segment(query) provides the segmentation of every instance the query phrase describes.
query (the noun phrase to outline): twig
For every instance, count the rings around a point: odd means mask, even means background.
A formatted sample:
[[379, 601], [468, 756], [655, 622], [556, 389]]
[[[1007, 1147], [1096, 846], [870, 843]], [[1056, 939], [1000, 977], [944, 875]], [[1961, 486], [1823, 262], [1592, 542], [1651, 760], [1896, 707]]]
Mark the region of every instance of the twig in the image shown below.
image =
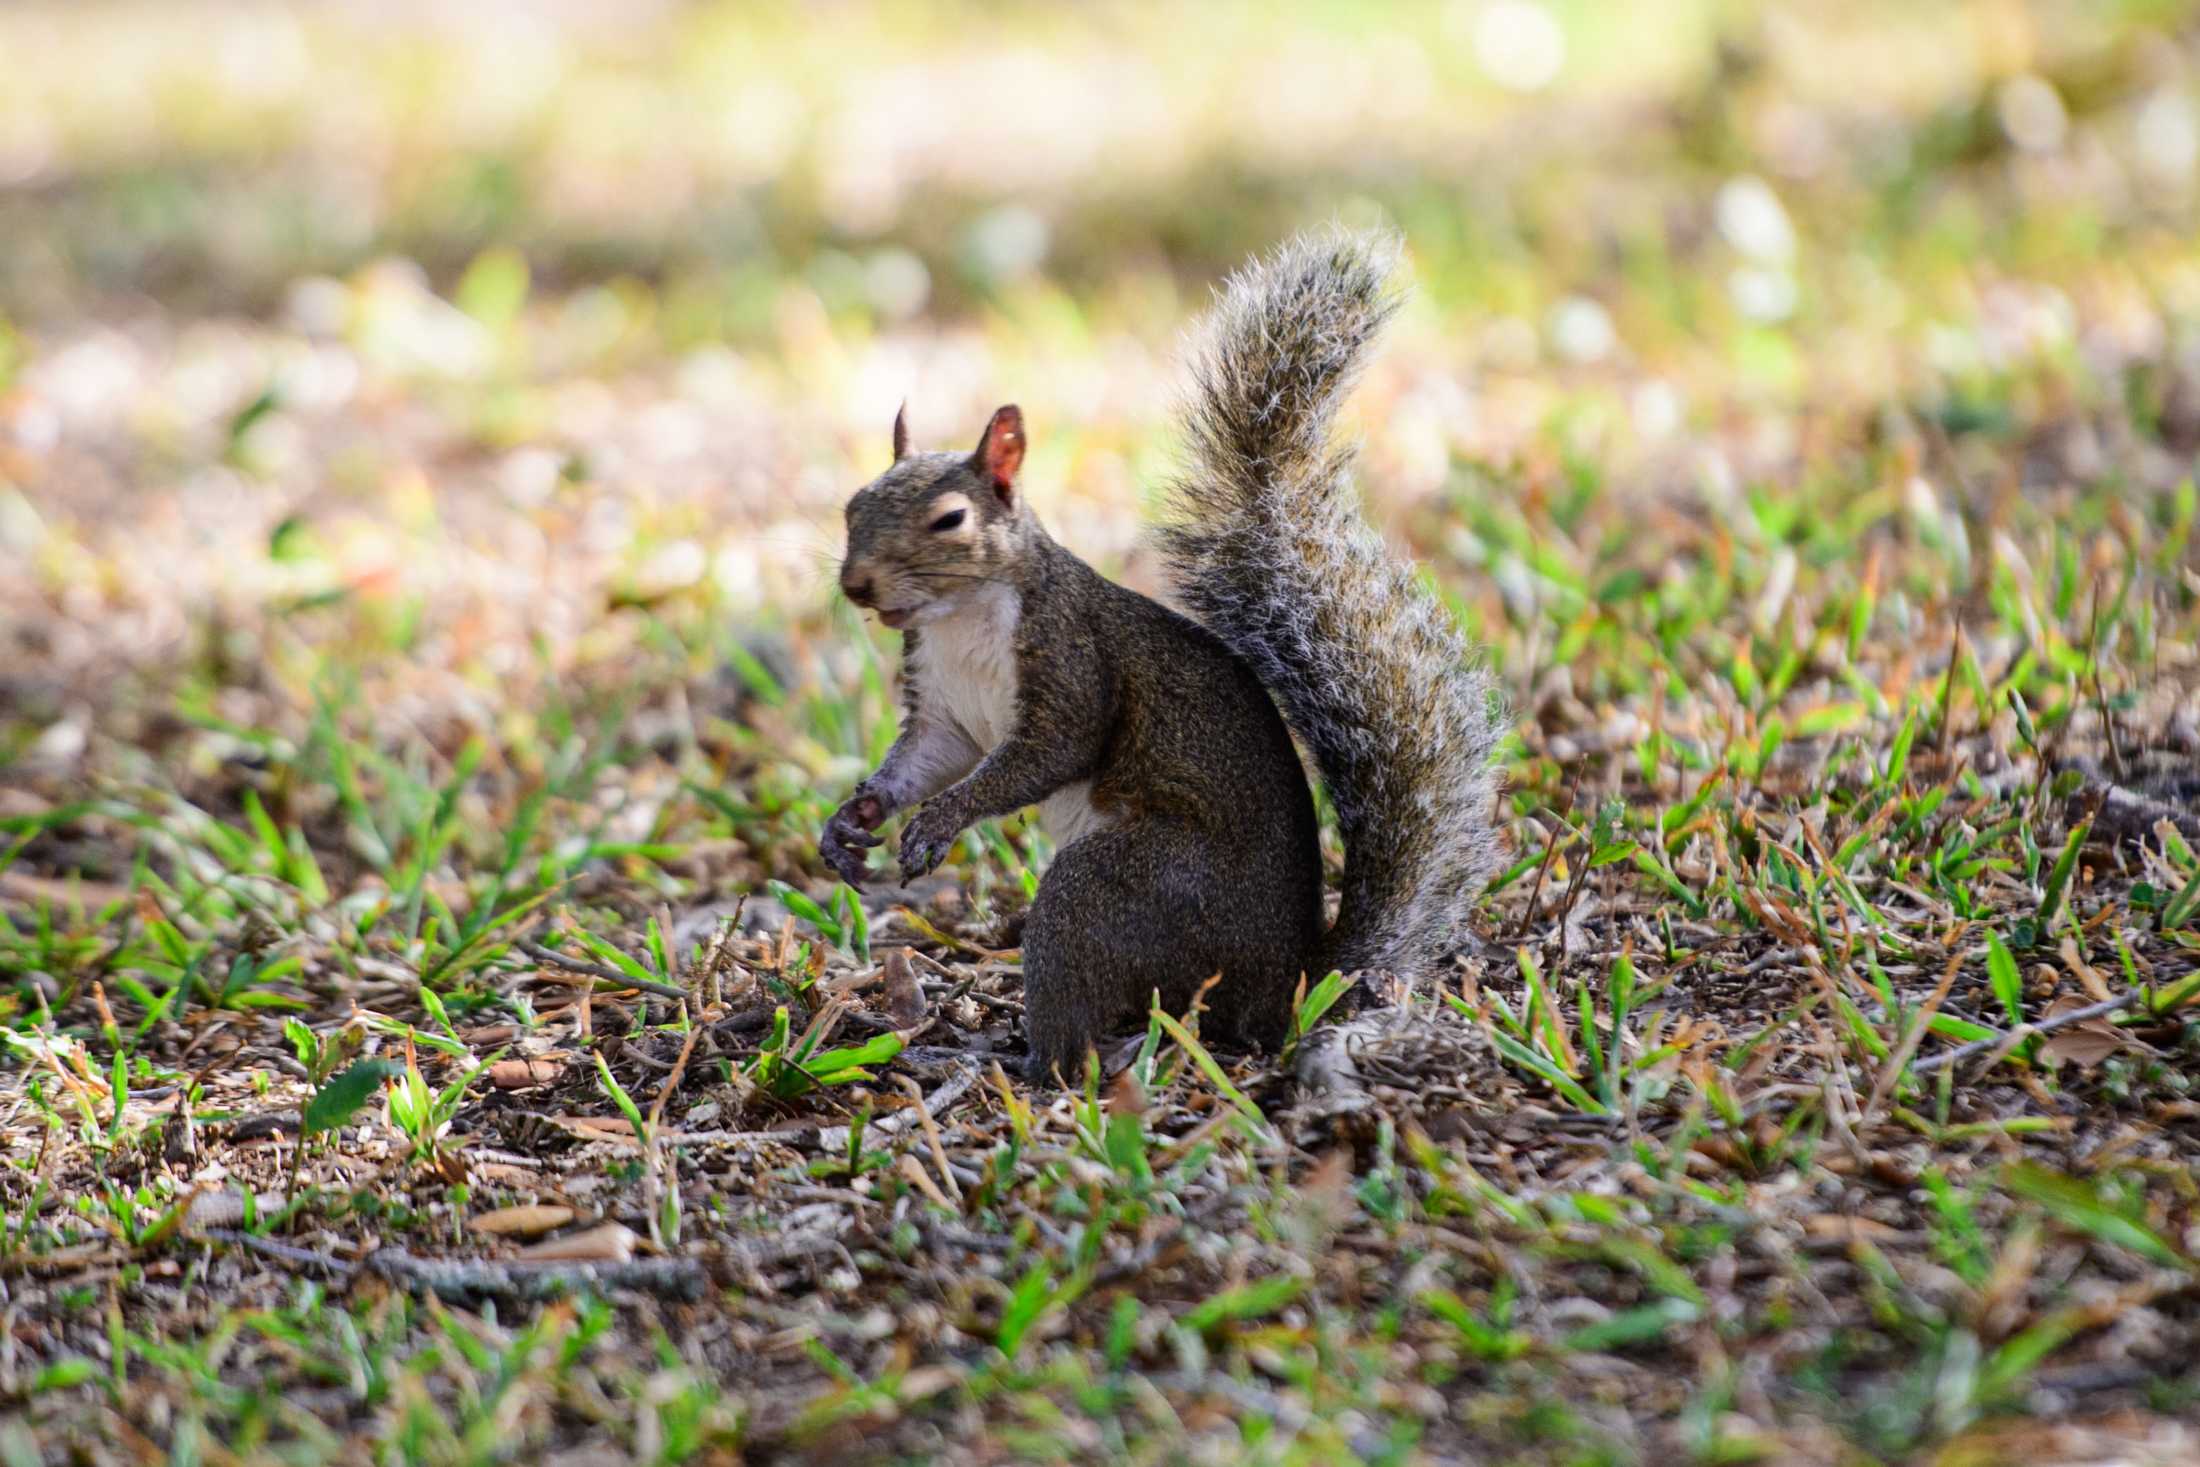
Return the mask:
[[812, 1124], [777, 1130], [742, 1130], [724, 1129], [666, 1132], [661, 1139], [668, 1146], [760, 1145], [766, 1144], [797, 1147], [813, 1143], [825, 1128], [820, 1125]]
[[936, 1253], [948, 1247], [957, 1247], [973, 1252], [994, 1255], [1002, 1255], [1014, 1251], [1016, 1244], [1012, 1238], [978, 1233], [962, 1228], [936, 1223], [927, 1223], [923, 1228], [928, 1244]]
[[370, 1254], [360, 1266], [367, 1271], [418, 1292], [431, 1293], [449, 1302], [486, 1295], [534, 1299], [554, 1298], [585, 1290], [634, 1289], [685, 1300], [700, 1299], [707, 1288], [707, 1272], [697, 1259], [682, 1256], [595, 1262], [543, 1262], [421, 1259], [399, 1248], [385, 1246]]
[[[713, 1130], [664, 1133], [661, 1139], [665, 1145], [690, 1146], [723, 1145], [775, 1145], [797, 1148], [811, 1145], [830, 1153], [846, 1149], [850, 1126], [810, 1124], [776, 1130]], [[924, 1098], [924, 1111], [937, 1119], [960, 1101], [979, 1077], [967, 1054], [957, 1051], [955, 1056], [962, 1061], [956, 1072]], [[891, 1136], [903, 1131], [917, 1116], [916, 1107], [910, 1107], [870, 1123], [866, 1130], [871, 1135]]]
[[959, 1185], [954, 1177], [939, 1129], [926, 1104], [922, 1089], [914, 1079], [906, 1075], [897, 1075], [899, 1086], [909, 1095], [917, 1112], [919, 1123], [925, 1134], [930, 1152], [937, 1166], [948, 1193], [959, 1203], [962, 1197]]
[[739, 1242], [729, 1241], [704, 1245], [704, 1251], [717, 1277], [724, 1281], [754, 1282], [765, 1269], [809, 1257], [836, 1253], [847, 1260], [847, 1251], [840, 1239], [829, 1234], [813, 1231], [778, 1238]]
[[2140, 990], [2133, 990], [2115, 998], [2065, 1012], [2035, 1023], [2022, 1025], [2007, 1033], [1997, 1033], [1920, 1062], [1913, 1067], [1913, 1074], [1920, 1074], [1963, 1061], [1971, 1056], [2005, 1046], [2011, 1048], [2024, 1040], [2130, 1007], [2145, 996]]
[[708, 1026], [714, 1034], [743, 1034], [766, 1029], [773, 1023], [779, 1004], [768, 1002], [737, 1011], [715, 1021]]
[[520, 940], [515, 945], [524, 953], [540, 962], [569, 972], [607, 981], [623, 988], [636, 989], [675, 999], [688, 998], [686, 990], [678, 986], [636, 977], [608, 966], [576, 958], [529, 940]]
[[1018, 955], [1018, 948], [991, 949], [942, 931], [905, 904], [893, 909], [917, 934], [931, 941], [990, 960], [1001, 960]]
[[[924, 1098], [921, 1112], [928, 1119], [935, 1119], [947, 1113], [977, 1081], [977, 1069], [967, 1063]], [[919, 1114], [919, 1107], [910, 1107], [869, 1125], [868, 1130], [874, 1134], [894, 1135], [906, 1130]], [[847, 1147], [850, 1127], [843, 1125], [820, 1129], [815, 1142], [822, 1151], [835, 1152]]]
[[325, 1252], [297, 1246], [245, 1231], [221, 1227], [209, 1227], [197, 1231], [199, 1236], [242, 1246], [294, 1267], [318, 1269], [332, 1276], [349, 1278], [360, 1265]]
[[1960, 618], [1956, 623], [1945, 673], [1940, 702], [1938, 726], [1935, 736], [1935, 749], [1938, 754], [1945, 755], [1947, 751], [1953, 712], [1953, 693], [1956, 670], [1963, 651], [1963, 626]]
[[2127, 767], [2119, 744], [2113, 712], [2106, 697], [2099, 664], [2099, 650], [2101, 582], [2097, 575], [2092, 583], [2092, 608], [2086, 659], [2098, 705], [2108, 747], [2119, 784], [2127, 778]]
[[702, 1028], [691, 1020], [688, 1034], [668, 1077], [660, 1089], [648, 1116], [648, 1131], [655, 1136], [667, 1100], [673, 1094], [685, 1072]]
[[1544, 881], [1555, 854], [1561, 833], [1568, 828], [1562, 817], [1554, 825], [1546, 841], [1546, 846], [1532, 886], [1528, 905], [1515, 930], [1515, 939], [1524, 938], [1534, 920]]
[[1938, 984], [1923, 1006], [1919, 1009], [1907, 1031], [1884, 1063], [1859, 1121], [1859, 1128], [1867, 1128], [1892, 1092], [1904, 1068], [1916, 1052], [1930, 1026], [1932, 1019], [1944, 1003], [1967, 955], [1959, 945], [1962, 934], [1960, 930], [1949, 946], [1953, 948]]
[[703, 978], [703, 1006], [707, 1010], [723, 1003], [723, 970], [730, 941], [739, 931], [740, 920], [748, 896], [744, 892], [736, 901], [735, 908], [730, 918], [721, 920], [698, 970]]

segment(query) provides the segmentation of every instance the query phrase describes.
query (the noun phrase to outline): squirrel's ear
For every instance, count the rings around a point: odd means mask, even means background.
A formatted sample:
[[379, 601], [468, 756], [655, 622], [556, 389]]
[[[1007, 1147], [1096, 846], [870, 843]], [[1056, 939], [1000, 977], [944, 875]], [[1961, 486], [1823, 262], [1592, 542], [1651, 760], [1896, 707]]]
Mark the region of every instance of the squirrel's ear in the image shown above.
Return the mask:
[[909, 441], [906, 419], [906, 400], [898, 410], [893, 426], [893, 459], [897, 463], [907, 456]]
[[1024, 457], [1025, 438], [1020, 410], [1016, 405], [1005, 405], [997, 410], [990, 420], [972, 457], [972, 465], [994, 488], [1005, 506], [1014, 501], [1014, 481]]

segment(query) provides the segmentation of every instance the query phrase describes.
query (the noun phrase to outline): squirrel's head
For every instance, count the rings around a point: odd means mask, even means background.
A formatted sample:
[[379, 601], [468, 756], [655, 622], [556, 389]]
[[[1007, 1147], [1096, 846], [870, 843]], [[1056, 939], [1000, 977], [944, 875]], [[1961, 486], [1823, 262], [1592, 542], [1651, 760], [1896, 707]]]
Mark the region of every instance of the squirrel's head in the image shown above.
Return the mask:
[[897, 629], [940, 619], [965, 604], [971, 594], [1003, 578], [1028, 520], [1016, 482], [1026, 446], [1020, 409], [1010, 404], [995, 411], [972, 453], [910, 452], [905, 407], [894, 423], [892, 467], [853, 496], [846, 506], [847, 546], [839, 577], [841, 589], [853, 603], [875, 610], [884, 624]]

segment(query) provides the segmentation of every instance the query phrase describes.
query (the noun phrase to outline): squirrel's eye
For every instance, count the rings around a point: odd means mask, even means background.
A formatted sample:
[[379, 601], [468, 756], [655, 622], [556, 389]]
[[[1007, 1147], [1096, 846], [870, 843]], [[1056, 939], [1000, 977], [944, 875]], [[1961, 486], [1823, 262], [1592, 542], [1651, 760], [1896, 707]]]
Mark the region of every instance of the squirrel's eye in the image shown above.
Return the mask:
[[931, 532], [945, 532], [957, 528], [965, 521], [966, 509], [958, 508], [935, 519], [928, 527]]

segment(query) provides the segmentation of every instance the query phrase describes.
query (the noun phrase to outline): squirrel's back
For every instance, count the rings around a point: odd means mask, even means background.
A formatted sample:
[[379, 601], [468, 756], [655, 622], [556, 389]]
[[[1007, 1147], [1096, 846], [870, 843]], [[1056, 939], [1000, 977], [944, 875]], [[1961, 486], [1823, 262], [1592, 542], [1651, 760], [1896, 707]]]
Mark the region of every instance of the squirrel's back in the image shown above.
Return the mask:
[[1415, 972], [1441, 959], [1498, 856], [1492, 759], [1504, 722], [1494, 687], [1441, 602], [1363, 520], [1350, 480], [1351, 450], [1332, 441], [1335, 414], [1396, 302], [1387, 284], [1397, 246], [1339, 232], [1297, 239], [1238, 273], [1226, 284], [1193, 359], [1194, 382], [1184, 412], [1190, 464], [1172, 488], [1159, 540], [1180, 603], [1253, 668], [1315, 760], [1337, 815], [1347, 854], [1339, 917], [1324, 946], [1330, 967]]

